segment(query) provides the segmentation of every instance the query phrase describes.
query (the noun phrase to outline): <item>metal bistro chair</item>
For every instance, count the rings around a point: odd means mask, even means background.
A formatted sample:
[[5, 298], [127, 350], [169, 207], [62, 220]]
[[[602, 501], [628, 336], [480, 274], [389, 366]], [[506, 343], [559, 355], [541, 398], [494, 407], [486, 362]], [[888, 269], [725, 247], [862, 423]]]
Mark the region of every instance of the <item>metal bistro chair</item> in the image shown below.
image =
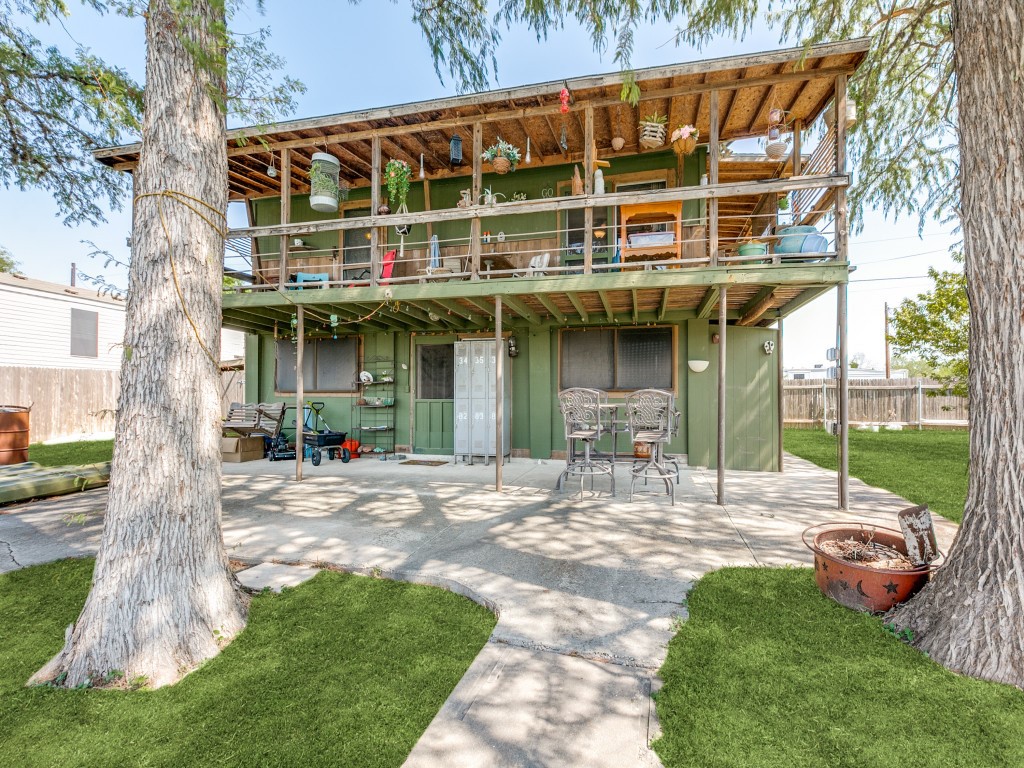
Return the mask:
[[630, 502], [636, 481], [654, 479], [664, 481], [673, 506], [675, 484], [678, 468], [670, 468], [669, 464], [672, 460], [665, 456], [665, 447], [673, 436], [675, 415], [674, 395], [666, 391], [654, 389], [644, 389], [633, 392], [626, 397], [626, 415], [633, 443], [644, 443], [650, 447], [648, 459], [635, 462], [631, 471]]
[[[601, 412], [601, 407], [606, 401], [606, 394], [599, 390], [583, 388], [570, 388], [560, 392], [558, 396], [560, 408], [563, 415], [567, 445], [566, 452], [566, 466], [557, 481], [556, 490], [562, 490], [566, 478], [579, 475], [581, 484], [580, 497], [582, 501], [585, 479], [590, 476], [592, 490], [594, 477], [598, 475], [609, 475], [611, 482], [611, 494], [615, 495], [614, 461], [592, 455], [594, 444], [607, 430]], [[577, 440], [583, 444], [583, 453], [579, 454], [576, 447]]]

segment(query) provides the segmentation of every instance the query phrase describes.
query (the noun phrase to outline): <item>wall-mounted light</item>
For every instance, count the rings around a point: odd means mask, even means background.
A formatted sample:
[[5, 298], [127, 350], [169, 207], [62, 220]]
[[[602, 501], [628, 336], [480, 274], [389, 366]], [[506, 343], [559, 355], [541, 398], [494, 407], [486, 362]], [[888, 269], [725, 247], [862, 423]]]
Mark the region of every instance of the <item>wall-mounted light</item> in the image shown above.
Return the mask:
[[517, 338], [514, 336], [509, 336], [508, 341], [508, 354], [510, 358], [516, 357], [519, 353], [517, 342]]
[[463, 160], [462, 139], [458, 134], [453, 134], [453, 135], [450, 141], [450, 160], [451, 164], [456, 166], [461, 165]]
[[721, 339], [720, 334], [716, 332], [712, 334], [711, 339], [712, 344], [719, 344]]
[[763, 346], [765, 354], [769, 355], [773, 354], [775, 347], [775, 343], [772, 339], [767, 341], [765, 341]]
[[706, 370], [709, 365], [709, 360], [688, 360], [688, 366], [690, 370], [696, 373], [700, 373]]

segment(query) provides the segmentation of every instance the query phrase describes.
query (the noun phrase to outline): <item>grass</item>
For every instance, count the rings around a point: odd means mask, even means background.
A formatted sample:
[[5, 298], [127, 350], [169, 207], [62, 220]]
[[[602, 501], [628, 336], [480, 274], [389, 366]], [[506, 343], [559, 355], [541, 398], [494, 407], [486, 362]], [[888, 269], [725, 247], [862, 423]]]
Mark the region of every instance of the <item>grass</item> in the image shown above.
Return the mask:
[[29, 445], [29, 460], [45, 466], [57, 466], [91, 464], [110, 461], [112, 457], [113, 445], [113, 440], [100, 440], [96, 441], [84, 441], [55, 444], [46, 444], [38, 443]]
[[1024, 691], [954, 675], [886, 632], [880, 619], [846, 609], [819, 594], [810, 569], [728, 568], [703, 577], [688, 598], [690, 617], [670, 643], [667, 659], [659, 674], [666, 683], [655, 699], [664, 735], [653, 745], [667, 768], [769, 768], [907, 766], [918, 768], [991, 768], [1024, 766]]
[[0, 575], [0, 766], [175, 766], [198, 765], [267, 766], [399, 766], [488, 638], [497, 620], [488, 610], [444, 590], [324, 571], [299, 588], [254, 597], [247, 629], [217, 657], [173, 687], [150, 691], [24, 689], [25, 680], [61, 647], [64, 628], [77, 617], [87, 593], [93, 564], [91, 560], [67, 560]]
[[[932, 511], [957, 523], [961, 522], [967, 493], [969, 446], [969, 433], [963, 430], [953, 431], [908, 430], [896, 432], [882, 431], [876, 433], [851, 430], [849, 434], [849, 462], [851, 475], [870, 485], [886, 489], [917, 504], [927, 504]], [[837, 470], [836, 439], [821, 430], [786, 429], [784, 433], [784, 449], [827, 469]]]

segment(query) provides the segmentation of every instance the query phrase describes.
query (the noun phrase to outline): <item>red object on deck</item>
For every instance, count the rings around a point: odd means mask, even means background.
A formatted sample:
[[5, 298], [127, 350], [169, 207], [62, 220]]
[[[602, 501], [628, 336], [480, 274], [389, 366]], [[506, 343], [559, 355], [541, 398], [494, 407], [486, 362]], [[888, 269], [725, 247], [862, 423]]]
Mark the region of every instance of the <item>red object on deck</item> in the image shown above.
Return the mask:
[[391, 250], [386, 252], [383, 258], [383, 264], [380, 282], [382, 284], [387, 284], [392, 276], [395, 262], [397, 254], [397, 250]]

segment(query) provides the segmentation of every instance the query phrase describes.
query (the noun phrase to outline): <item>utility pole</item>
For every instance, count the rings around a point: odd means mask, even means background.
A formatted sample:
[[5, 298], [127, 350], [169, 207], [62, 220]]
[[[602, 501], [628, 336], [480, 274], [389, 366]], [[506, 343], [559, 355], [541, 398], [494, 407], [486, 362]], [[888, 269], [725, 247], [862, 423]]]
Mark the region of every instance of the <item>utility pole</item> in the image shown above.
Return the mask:
[[885, 329], [885, 378], [887, 379], [891, 378], [891, 361], [889, 335], [889, 310], [887, 301], [884, 306], [885, 316], [885, 321], [884, 325]]

